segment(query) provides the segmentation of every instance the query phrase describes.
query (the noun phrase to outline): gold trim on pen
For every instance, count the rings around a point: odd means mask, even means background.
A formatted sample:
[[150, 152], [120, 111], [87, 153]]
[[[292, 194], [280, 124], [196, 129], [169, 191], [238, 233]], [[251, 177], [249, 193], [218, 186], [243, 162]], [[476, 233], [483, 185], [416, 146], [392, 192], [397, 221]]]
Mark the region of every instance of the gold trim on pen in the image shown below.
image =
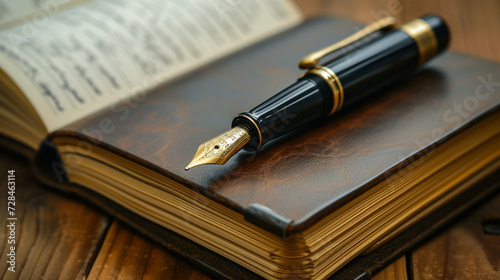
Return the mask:
[[317, 66], [321, 58], [331, 53], [344, 47], [357, 41], [370, 34], [381, 30], [394, 28], [397, 26], [395, 18], [391, 17], [384, 17], [367, 26], [346, 38], [341, 41], [309, 54], [303, 57], [299, 62], [299, 68], [304, 69], [311, 69]]
[[436, 55], [438, 46], [437, 40], [434, 32], [431, 26], [425, 21], [421, 19], [416, 19], [404, 24], [399, 28], [413, 38], [417, 45], [419, 53], [419, 66], [429, 60]]
[[302, 76], [302, 77], [308, 74], [313, 74], [318, 76], [324, 80], [328, 84], [332, 91], [333, 99], [333, 103], [331, 111], [329, 113], [330, 116], [342, 107], [344, 99], [344, 92], [340, 81], [335, 73], [329, 68], [322, 66], [317, 66], [321, 58], [362, 38], [372, 33], [386, 29], [392, 29], [397, 27], [396, 20], [392, 17], [385, 17], [369, 25], [350, 36], [339, 42], [304, 56], [299, 62], [299, 68], [308, 69]]
[[256, 122], [251, 118], [248, 116], [242, 114], [238, 114], [240, 115], [236, 115], [238, 116], [246, 118], [249, 120], [250, 120], [257, 130], [259, 134], [258, 137], [259, 135], [259, 144], [257, 148], [255, 149], [259, 149], [261, 147], [262, 143], [262, 134], [260, 129]]
[[344, 98], [344, 93], [343, 88], [336, 74], [332, 70], [324, 66], [320, 66], [309, 70], [304, 74], [313, 74], [318, 76], [324, 80], [329, 86], [332, 92], [333, 98], [333, 105], [329, 115], [331, 115], [337, 111], [342, 107]]

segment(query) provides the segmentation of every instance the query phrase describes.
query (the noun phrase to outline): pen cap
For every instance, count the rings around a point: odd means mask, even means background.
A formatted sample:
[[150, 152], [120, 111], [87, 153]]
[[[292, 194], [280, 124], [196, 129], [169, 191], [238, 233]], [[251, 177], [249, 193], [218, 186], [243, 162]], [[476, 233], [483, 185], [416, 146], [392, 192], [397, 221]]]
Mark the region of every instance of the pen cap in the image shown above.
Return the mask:
[[449, 41], [449, 30], [443, 19], [435, 15], [428, 15], [416, 19], [401, 25], [400, 30], [408, 34], [415, 42], [418, 48], [419, 56], [419, 66], [430, 60], [445, 49], [447, 48]]
[[422, 17], [420, 18], [430, 25], [435, 35], [437, 42], [437, 53], [439, 53], [443, 51], [448, 47], [450, 39], [450, 32], [448, 27], [445, 21], [440, 17], [436, 15], [431, 14]]

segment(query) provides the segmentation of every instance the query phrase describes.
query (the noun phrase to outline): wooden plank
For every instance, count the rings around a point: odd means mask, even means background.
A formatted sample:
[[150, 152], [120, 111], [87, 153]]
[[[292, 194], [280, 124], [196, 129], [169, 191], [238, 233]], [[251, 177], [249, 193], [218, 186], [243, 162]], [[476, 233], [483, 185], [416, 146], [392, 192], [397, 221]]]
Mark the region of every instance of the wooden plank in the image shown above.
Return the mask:
[[179, 279], [206, 280], [210, 278], [197, 270], [178, 257], [172, 255], [162, 248], [117, 222], [114, 222], [111, 227], [89, 275], [87, 279]]
[[[110, 228], [92, 269], [87, 279], [91, 280], [98, 279], [178, 279], [205, 280], [212, 279], [178, 257], [173, 255], [159, 246], [149, 241], [144, 237], [132, 231], [118, 222], [114, 222]], [[373, 280], [394, 279], [407, 279], [406, 262], [404, 256], [399, 259], [374, 276]]]
[[381, 271], [376, 274], [372, 277], [372, 280], [403, 280], [408, 279], [407, 276], [406, 260], [405, 256], [403, 256], [386, 267]]
[[497, 196], [475, 211], [465, 219], [418, 248], [412, 254], [412, 268], [414, 279], [480, 279], [484, 280], [491, 279], [500, 279], [500, 195]]
[[426, 14], [433, 13], [442, 16], [449, 25], [452, 35], [450, 49], [463, 52], [480, 57], [500, 62], [500, 54], [498, 50], [500, 46], [500, 36], [497, 36], [500, 19], [497, 14], [500, 9], [500, 1], [494, 0], [486, 0], [479, 3], [475, 1], [466, 1], [444, 0], [440, 1], [430, 0], [353, 0], [349, 1], [337, 0], [326, 1], [316, 0], [295, 0], [306, 15], [310, 17], [324, 14], [337, 15], [357, 20], [366, 23], [372, 22], [383, 16], [393, 16], [401, 23]]
[[[5, 148], [0, 149], [0, 199], [2, 203], [0, 210], [0, 219], [3, 225], [0, 235], [0, 279], [55, 279], [60, 278], [67, 279], [82, 278], [85, 272], [92, 263], [94, 255], [97, 251], [108, 227], [109, 219], [94, 209], [73, 199], [55, 193], [40, 185], [35, 179], [27, 161], [16, 154], [11, 153]], [[10, 216], [7, 212], [7, 170], [15, 170], [16, 185], [15, 196], [15, 216]], [[10, 233], [6, 228], [7, 217], [15, 217], [15, 244], [9, 244], [8, 240]], [[10, 248], [15, 245], [15, 272], [9, 271], [7, 261]]]

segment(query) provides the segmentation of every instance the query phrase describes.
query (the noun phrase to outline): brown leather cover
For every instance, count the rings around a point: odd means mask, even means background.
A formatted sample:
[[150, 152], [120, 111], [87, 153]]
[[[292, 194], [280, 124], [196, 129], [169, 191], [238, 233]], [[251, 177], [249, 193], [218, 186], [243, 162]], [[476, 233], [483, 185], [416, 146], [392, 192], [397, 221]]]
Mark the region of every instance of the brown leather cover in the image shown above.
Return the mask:
[[[197, 71], [175, 82], [157, 89], [141, 100], [135, 100], [103, 111], [54, 133], [48, 137], [69, 136], [84, 139], [95, 136], [103, 122], [112, 122], [113, 131], [102, 135], [102, 141], [94, 143], [173, 179], [230, 208], [247, 215], [249, 220], [277, 234], [286, 234], [303, 230], [326, 215], [437, 146], [464, 128], [500, 107], [500, 86], [493, 82], [500, 81], [500, 65], [449, 51], [407, 80], [361, 103], [354, 109], [340, 113], [328, 120], [271, 143], [256, 153], [240, 152], [223, 166], [206, 166], [194, 168], [187, 173], [184, 169], [200, 143], [228, 129], [232, 118], [238, 113], [249, 109], [292, 82], [301, 74], [296, 65], [303, 55], [337, 41], [356, 30], [361, 25], [344, 19], [323, 18], [309, 21], [290, 31], [237, 53]], [[141, 221], [137, 219], [130, 223], [161, 242], [163, 231], [153, 225], [145, 229], [140, 227]], [[259, 216], [266, 217], [265, 207], [269, 208], [276, 223], [267, 225]], [[128, 221], [133, 220], [120, 214], [121, 209], [117, 206], [120, 211], [112, 211]]]
[[[92, 136], [103, 120], [111, 120], [114, 130], [110, 133], [104, 133], [100, 145], [114, 152], [164, 174], [241, 213], [254, 203], [270, 208], [277, 214], [292, 221], [287, 231], [301, 231], [336, 208], [347, 202], [408, 163], [411, 158], [431, 150], [446, 137], [498, 105], [500, 101], [500, 86], [483, 86], [484, 80], [500, 81], [500, 66], [464, 55], [448, 52], [435, 60], [410, 79], [365, 101], [354, 109], [341, 113], [327, 121], [270, 144], [255, 154], [240, 152], [223, 166], [201, 166], [187, 172], [183, 169], [192, 158], [200, 143], [228, 129], [235, 115], [252, 107], [294, 81], [301, 74], [296, 65], [301, 56], [338, 40], [351, 33], [358, 24], [341, 19], [322, 19], [311, 21], [299, 27], [200, 70], [172, 84], [161, 88], [146, 96], [144, 100], [111, 108], [55, 133], [51, 137], [68, 134], [78, 137]], [[485, 101], [474, 96], [478, 86], [481, 96], [490, 95]], [[454, 112], [456, 104], [462, 106], [463, 116]]]

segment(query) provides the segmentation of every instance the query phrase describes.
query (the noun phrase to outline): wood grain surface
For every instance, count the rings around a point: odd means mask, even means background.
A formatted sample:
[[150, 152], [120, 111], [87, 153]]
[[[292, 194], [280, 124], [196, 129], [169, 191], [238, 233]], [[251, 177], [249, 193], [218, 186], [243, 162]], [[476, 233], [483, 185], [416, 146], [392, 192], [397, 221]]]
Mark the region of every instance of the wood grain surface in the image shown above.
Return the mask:
[[182, 260], [174, 256], [161, 247], [147, 240], [146, 238], [132, 232], [126, 227], [115, 221], [111, 226], [100, 249], [97, 257], [91, 269], [87, 279], [200, 279], [210, 279]]
[[[8, 224], [7, 218], [15, 217], [15, 244], [8, 244], [7, 239], [10, 234], [5, 225], [0, 233], [0, 279], [78, 279], [87, 273], [100, 247], [101, 240], [106, 233], [110, 220], [95, 209], [72, 198], [55, 193], [36, 181], [30, 168], [27, 160], [1, 147], [0, 152], [0, 183], [1, 187], [0, 198], [2, 205], [0, 212], [0, 219]], [[11, 216], [7, 213], [7, 170], [15, 170], [15, 215]], [[10, 252], [10, 246], [15, 246], [16, 264], [14, 273], [8, 270], [7, 256]]]
[[[0, 232], [0, 277], [4, 279], [159, 279], [211, 279], [187, 263], [138, 234], [75, 198], [63, 196], [35, 182], [27, 162], [6, 150], [0, 149], [0, 200], [6, 201], [7, 170], [15, 169], [17, 181], [16, 198], [16, 241], [18, 245], [16, 253], [16, 273], [7, 272], [8, 234], [6, 228]], [[374, 279], [407, 279], [408, 274], [413, 279], [500, 279], [500, 238], [498, 234], [500, 206], [500, 194], [494, 199], [472, 212], [454, 225], [375, 275]], [[430, 12], [443, 16], [452, 30], [451, 49], [500, 62], [500, 37], [497, 30], [500, 26], [500, 1], [490, 0], [480, 1], [384, 0], [354, 0], [346, 1], [296, 0], [307, 16], [326, 14], [342, 16], [369, 23], [381, 16], [392, 15], [402, 22]], [[1, 207], [0, 217], [4, 222], [7, 217], [7, 207]]]
[[407, 274], [408, 272], [406, 266], [406, 257], [402, 256], [384, 269], [375, 275], [374, 275], [372, 279], [375, 280], [396, 280], [407, 279]]
[[460, 222], [423, 245], [416, 249], [411, 254], [411, 269], [414, 279], [500, 279], [500, 195], [498, 195], [486, 204], [482, 206]]

